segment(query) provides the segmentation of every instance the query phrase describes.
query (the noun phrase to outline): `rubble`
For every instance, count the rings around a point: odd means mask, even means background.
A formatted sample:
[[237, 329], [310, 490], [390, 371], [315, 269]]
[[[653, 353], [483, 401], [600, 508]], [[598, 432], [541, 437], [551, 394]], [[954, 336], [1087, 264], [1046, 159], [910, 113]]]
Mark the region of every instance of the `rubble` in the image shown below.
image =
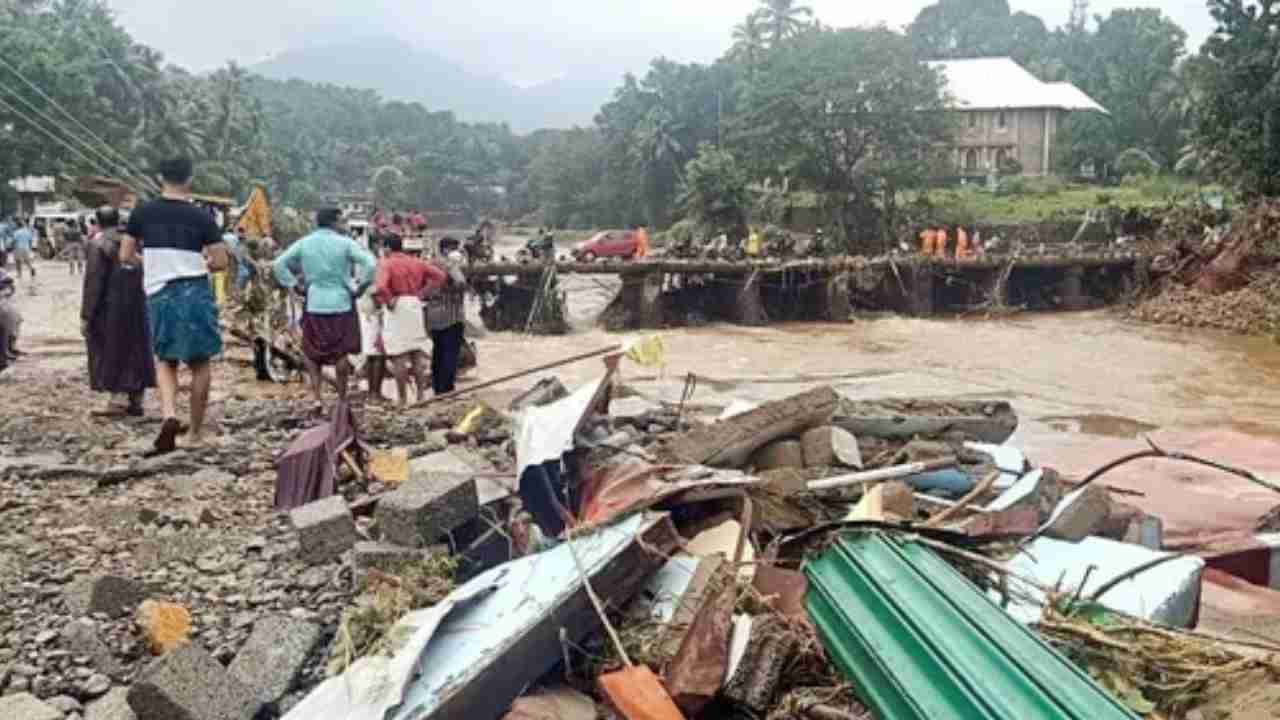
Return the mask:
[[839, 403], [835, 391], [829, 387], [823, 387], [779, 401], [768, 403], [747, 412], [713, 424], [699, 427], [675, 437], [666, 444], [665, 452], [680, 463], [718, 467], [742, 467], [754, 451], [776, 439], [793, 435], [826, 422], [836, 410]]
[[62, 720], [64, 713], [60, 710], [38, 699], [29, 693], [23, 692], [0, 697], [0, 717], [27, 720]]
[[353, 517], [342, 496], [332, 496], [309, 503], [290, 511], [290, 519], [298, 534], [300, 545], [300, 557], [306, 562], [313, 564], [325, 563], [343, 555], [360, 539]]
[[1050, 537], [1071, 542], [1078, 542], [1101, 530], [1110, 517], [1112, 502], [1110, 495], [1104, 487], [1094, 484], [1073, 492], [1063, 499], [1048, 522], [1044, 534]]
[[784, 469], [800, 469], [805, 467], [804, 449], [800, 441], [793, 440], [780, 440], [768, 444], [758, 450], [753, 454], [748, 462], [758, 472], [765, 472]]
[[104, 696], [88, 704], [84, 714], [84, 720], [139, 720], [128, 702], [128, 689], [121, 687], [115, 687]]
[[306, 662], [321, 639], [321, 629], [316, 624], [283, 616], [274, 616], [261, 619], [254, 624], [253, 632], [227, 669], [230, 676], [249, 689], [264, 706], [273, 703], [294, 688], [304, 669]]
[[184, 645], [157, 659], [140, 674], [129, 691], [127, 701], [139, 720], [252, 720], [257, 704], [251, 690], [232, 677], [225, 668], [206, 652], [192, 645]]
[[134, 580], [124, 577], [109, 575], [98, 575], [79, 578], [70, 585], [63, 596], [69, 611], [78, 616], [102, 613], [115, 618], [131, 613], [144, 596], [144, 590], [141, 584]]
[[376, 518], [382, 537], [393, 543], [410, 547], [423, 547], [438, 541], [460, 525], [474, 518], [479, 513], [479, 499], [475, 478], [465, 474], [437, 473], [416, 473], [412, 478], [381, 500], [376, 511]]

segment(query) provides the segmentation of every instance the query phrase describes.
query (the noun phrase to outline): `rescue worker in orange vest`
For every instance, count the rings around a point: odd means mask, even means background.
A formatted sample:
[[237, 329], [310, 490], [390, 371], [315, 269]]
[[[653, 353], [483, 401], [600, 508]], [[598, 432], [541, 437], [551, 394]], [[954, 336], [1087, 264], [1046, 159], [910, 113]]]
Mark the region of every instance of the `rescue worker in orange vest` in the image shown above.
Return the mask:
[[956, 235], [957, 240], [956, 247], [956, 260], [965, 260], [972, 259], [974, 255], [973, 249], [966, 229], [962, 226], [957, 226]]
[[636, 259], [644, 258], [649, 254], [650, 246], [649, 238], [647, 228], [644, 224], [640, 224], [635, 229], [637, 245], [635, 256]]
[[934, 236], [935, 244], [934, 251], [934, 255], [939, 258], [947, 258], [948, 233], [945, 226], [940, 225], [936, 227]]
[[934, 249], [934, 232], [932, 226], [926, 226], [919, 234], [921, 244], [920, 251], [922, 256], [929, 256], [933, 255]]

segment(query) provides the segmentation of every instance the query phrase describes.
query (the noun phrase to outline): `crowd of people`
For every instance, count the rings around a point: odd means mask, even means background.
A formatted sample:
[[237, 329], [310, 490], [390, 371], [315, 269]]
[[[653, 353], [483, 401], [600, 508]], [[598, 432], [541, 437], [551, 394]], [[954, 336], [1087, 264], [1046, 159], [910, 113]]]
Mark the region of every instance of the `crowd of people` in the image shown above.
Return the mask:
[[[113, 207], [99, 208], [73, 271], [84, 273], [80, 328], [88, 349], [89, 385], [93, 391], [109, 394], [106, 407], [93, 413], [98, 416], [141, 416], [145, 391], [154, 388], [159, 392], [162, 422], [150, 455], [213, 442], [206, 433], [205, 416], [213, 380], [211, 362], [223, 352], [220, 299], [246, 283], [255, 266], [244, 258], [247, 239], [242, 230], [224, 230], [209, 212], [192, 201], [193, 164], [188, 158], [175, 158], [159, 165], [162, 194], [125, 215]], [[426, 399], [428, 384], [437, 395], [454, 391], [463, 341], [465, 284], [457, 242], [446, 238], [434, 262], [405, 254], [401, 237], [389, 232], [384, 248], [371, 251], [346, 233], [341, 211], [333, 208], [318, 211], [315, 231], [293, 243], [270, 263], [273, 281], [302, 300], [301, 341], [313, 399], [322, 408], [323, 368], [335, 368], [338, 398], [346, 399], [353, 372], [351, 355], [365, 355], [372, 400], [382, 400], [386, 366], [395, 378], [400, 405], [407, 404], [411, 383], [419, 402]], [[17, 281], [0, 267], [0, 371], [14, 359], [21, 319], [13, 300]], [[21, 269], [32, 265], [30, 224], [14, 223], [0, 234], [0, 246], [12, 252]], [[190, 374], [190, 414], [184, 423], [177, 413], [179, 374], [184, 367]], [[430, 381], [426, 366], [427, 340], [432, 342]]]

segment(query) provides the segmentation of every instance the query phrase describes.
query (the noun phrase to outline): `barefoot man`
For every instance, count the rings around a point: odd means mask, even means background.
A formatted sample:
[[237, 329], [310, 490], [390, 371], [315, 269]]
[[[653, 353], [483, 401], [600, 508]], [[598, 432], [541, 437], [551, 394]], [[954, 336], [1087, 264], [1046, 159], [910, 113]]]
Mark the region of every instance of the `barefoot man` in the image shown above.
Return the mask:
[[156, 376], [164, 420], [154, 446], [154, 454], [174, 451], [181, 427], [177, 417], [178, 369], [183, 363], [191, 369], [190, 418], [186, 444], [199, 447], [204, 441], [204, 422], [211, 384], [210, 359], [223, 351], [219, 319], [208, 275], [228, 267], [228, 254], [217, 225], [211, 217], [191, 201], [193, 164], [190, 158], [182, 157], [164, 161], [159, 168], [162, 196], [132, 211], [120, 245], [121, 265], [137, 266], [140, 253], [152, 345], [156, 358]]
[[428, 339], [421, 298], [443, 287], [448, 279], [445, 271], [420, 259], [403, 253], [403, 239], [393, 236], [387, 240], [387, 254], [379, 261], [374, 297], [380, 307], [386, 308], [382, 337], [385, 355], [389, 360], [396, 382], [400, 407], [407, 406], [408, 373], [411, 367], [416, 386], [417, 402], [422, 403], [427, 397], [427, 372], [425, 356]]
[[350, 237], [342, 233], [341, 210], [327, 207], [317, 212], [317, 230], [295, 242], [273, 262], [273, 272], [280, 285], [289, 289], [298, 288], [298, 279], [290, 265], [296, 261], [300, 263], [305, 282], [306, 302], [302, 322], [304, 359], [307, 363], [313, 397], [318, 409], [323, 410], [321, 390], [323, 366], [333, 365], [336, 369], [339, 400], [345, 400], [353, 368], [348, 356], [361, 354], [362, 349], [360, 321], [354, 303], [372, 283], [377, 263], [374, 256]]

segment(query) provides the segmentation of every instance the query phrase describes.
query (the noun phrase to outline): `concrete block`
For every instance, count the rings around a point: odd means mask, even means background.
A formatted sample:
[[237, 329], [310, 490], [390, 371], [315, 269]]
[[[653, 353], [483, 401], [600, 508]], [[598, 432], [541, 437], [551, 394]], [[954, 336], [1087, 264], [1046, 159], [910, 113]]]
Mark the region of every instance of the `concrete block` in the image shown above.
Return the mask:
[[63, 712], [38, 699], [30, 693], [23, 692], [0, 697], [0, 718], [19, 720], [62, 720]]
[[477, 516], [479, 511], [478, 492], [474, 478], [465, 474], [441, 473], [415, 473], [411, 480], [380, 500], [375, 516], [384, 539], [396, 544], [412, 547], [423, 547], [435, 542], [454, 529]]
[[354, 546], [352, 554], [352, 566], [358, 575], [370, 569], [375, 569], [394, 575], [400, 574], [406, 566], [421, 562], [435, 552], [448, 552], [447, 546], [442, 545], [424, 549], [405, 547], [389, 543], [366, 541], [361, 541]]
[[751, 463], [759, 472], [788, 468], [797, 469], [805, 467], [803, 446], [800, 441], [790, 440], [781, 440], [769, 444], [759, 450], [752, 456]]
[[128, 689], [123, 687], [115, 687], [101, 698], [89, 704], [85, 711], [84, 720], [138, 720], [137, 716], [128, 703]]
[[253, 717], [258, 705], [252, 691], [230, 675], [220, 663], [205, 651], [193, 645], [185, 645], [155, 660], [141, 672], [128, 693], [128, 703], [140, 720], [248, 720]]
[[1107, 490], [1102, 485], [1095, 483], [1068, 494], [1058, 505], [1050, 519], [1048, 528], [1045, 534], [1049, 537], [1070, 542], [1077, 542], [1097, 532], [1106, 524], [1111, 511], [1112, 501]]
[[64, 599], [70, 613], [79, 616], [103, 613], [113, 617], [119, 617], [127, 615], [133, 611], [145, 596], [144, 586], [136, 580], [115, 575], [95, 575], [78, 578], [64, 591]]
[[294, 509], [290, 513], [291, 522], [298, 532], [301, 550], [301, 558], [306, 562], [316, 564], [329, 562], [339, 557], [348, 550], [360, 539], [356, 529], [354, 519], [342, 496], [335, 495]]
[[74, 655], [88, 657], [93, 668], [106, 675], [115, 676], [120, 674], [124, 669], [121, 662], [115, 657], [105, 643], [100, 639], [98, 626], [91, 619], [81, 618], [66, 623], [62, 628], [61, 635], [63, 646]]
[[294, 688], [308, 658], [320, 640], [321, 630], [318, 625], [286, 616], [271, 616], [258, 621], [254, 626], [252, 633], [227, 670], [231, 677], [250, 689], [262, 705], [274, 703]]

